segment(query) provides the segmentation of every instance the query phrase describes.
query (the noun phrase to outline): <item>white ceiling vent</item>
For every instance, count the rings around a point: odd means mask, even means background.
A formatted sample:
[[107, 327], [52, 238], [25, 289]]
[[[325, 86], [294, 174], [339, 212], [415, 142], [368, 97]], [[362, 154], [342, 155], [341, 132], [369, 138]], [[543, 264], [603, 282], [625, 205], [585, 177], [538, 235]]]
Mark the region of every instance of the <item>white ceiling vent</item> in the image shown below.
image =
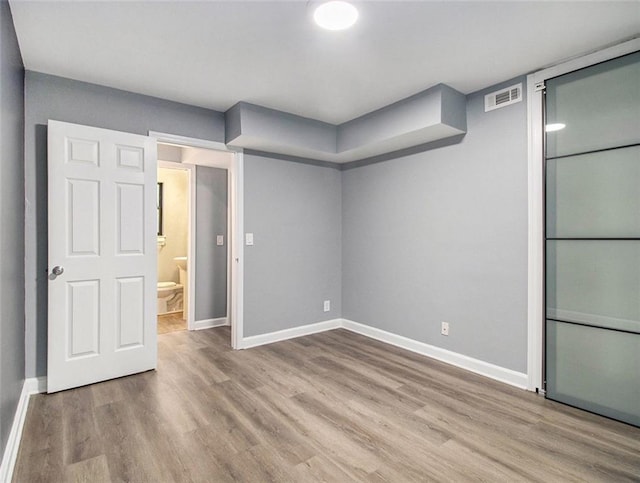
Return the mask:
[[504, 107], [522, 101], [522, 82], [504, 89], [485, 95], [485, 112]]

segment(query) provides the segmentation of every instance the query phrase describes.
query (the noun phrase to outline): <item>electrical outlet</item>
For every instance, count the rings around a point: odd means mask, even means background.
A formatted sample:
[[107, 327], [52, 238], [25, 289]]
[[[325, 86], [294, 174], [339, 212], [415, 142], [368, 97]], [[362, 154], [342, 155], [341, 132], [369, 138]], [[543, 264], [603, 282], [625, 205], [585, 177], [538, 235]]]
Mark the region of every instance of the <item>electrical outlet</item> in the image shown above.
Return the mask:
[[324, 303], [324, 312], [329, 312], [331, 310], [330, 305], [330, 300], [325, 300]]
[[445, 336], [448, 336], [449, 334], [449, 323], [447, 322], [441, 322], [441, 334]]

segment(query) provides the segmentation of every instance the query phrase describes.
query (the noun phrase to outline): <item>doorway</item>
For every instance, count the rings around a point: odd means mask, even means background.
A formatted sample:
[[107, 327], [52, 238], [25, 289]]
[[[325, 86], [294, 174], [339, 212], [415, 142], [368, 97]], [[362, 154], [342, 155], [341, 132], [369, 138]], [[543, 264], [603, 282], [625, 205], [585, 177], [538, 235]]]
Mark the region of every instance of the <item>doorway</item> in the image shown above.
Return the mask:
[[163, 161], [162, 157], [167, 157], [167, 147], [158, 145], [159, 154], [157, 184], [157, 271], [158, 275], [157, 290], [157, 311], [158, 335], [187, 329], [190, 309], [189, 304], [189, 289], [187, 265], [191, 231], [190, 222], [191, 198], [190, 193], [191, 187], [192, 167], [177, 162]]
[[[162, 211], [159, 204], [159, 225], [166, 232], [158, 236], [159, 263], [169, 260], [169, 271], [158, 269], [158, 283], [165, 286], [172, 285], [167, 291], [173, 291], [177, 302], [182, 291], [182, 313], [178, 304], [173, 306], [171, 313], [159, 316], [158, 333], [174, 330], [197, 330], [223, 326], [231, 326], [232, 335], [238, 332], [232, 307], [234, 289], [232, 280], [233, 266], [239, 265], [239, 257], [232, 258], [234, 236], [232, 221], [236, 212], [234, 204], [232, 176], [238, 164], [238, 154], [229, 150], [205, 148], [193, 145], [198, 143], [194, 140], [175, 139], [169, 135], [155, 135], [158, 139], [159, 182], [163, 180], [162, 169], [184, 173], [188, 179], [187, 200], [188, 207], [181, 216], [171, 205], [169, 187], [163, 183], [158, 192], [162, 191]], [[173, 216], [184, 217], [182, 225], [186, 225], [188, 234], [184, 237], [168, 234], [167, 216], [173, 211]], [[170, 248], [165, 256], [160, 255], [161, 251], [171, 246], [171, 238], [176, 242], [186, 238], [183, 248]], [[169, 280], [161, 279], [163, 273]], [[161, 305], [159, 296], [159, 315]]]
[[[225, 144], [152, 132], [147, 136], [49, 120], [48, 137], [49, 262], [52, 266], [49, 275], [49, 319], [47, 392], [54, 392], [157, 368], [157, 246], [158, 217], [157, 155], [158, 141], [185, 146], [216, 150], [227, 154], [231, 161], [227, 173], [228, 201], [227, 299], [227, 324], [231, 325], [231, 344], [234, 349], [242, 348], [243, 283], [242, 208], [243, 152], [228, 151]], [[181, 159], [185, 167], [208, 163], [195, 156], [188, 161]], [[196, 329], [195, 323], [188, 316], [188, 329]], [[191, 236], [188, 259], [194, 244]], [[188, 221], [194, 226], [192, 211]]]

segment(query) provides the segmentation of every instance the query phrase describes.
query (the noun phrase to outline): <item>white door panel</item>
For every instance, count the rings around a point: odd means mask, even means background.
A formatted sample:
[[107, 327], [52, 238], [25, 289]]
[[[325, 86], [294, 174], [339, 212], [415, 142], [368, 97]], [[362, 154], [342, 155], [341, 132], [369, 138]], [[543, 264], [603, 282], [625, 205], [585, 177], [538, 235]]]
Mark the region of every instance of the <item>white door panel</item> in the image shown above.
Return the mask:
[[[156, 368], [157, 353], [156, 336], [156, 142], [149, 137], [53, 121], [48, 121], [49, 205], [49, 318], [48, 341], [48, 393]], [[51, 272], [56, 265], [64, 270], [57, 277]]]

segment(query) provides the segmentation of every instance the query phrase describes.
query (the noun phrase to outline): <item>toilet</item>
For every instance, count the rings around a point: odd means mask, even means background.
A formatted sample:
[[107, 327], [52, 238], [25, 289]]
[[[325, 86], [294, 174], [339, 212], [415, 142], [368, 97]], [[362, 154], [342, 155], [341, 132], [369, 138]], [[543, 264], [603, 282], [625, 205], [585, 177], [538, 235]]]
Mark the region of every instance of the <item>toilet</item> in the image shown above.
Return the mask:
[[183, 285], [170, 281], [157, 282], [157, 311], [158, 315], [173, 313], [183, 311]]

